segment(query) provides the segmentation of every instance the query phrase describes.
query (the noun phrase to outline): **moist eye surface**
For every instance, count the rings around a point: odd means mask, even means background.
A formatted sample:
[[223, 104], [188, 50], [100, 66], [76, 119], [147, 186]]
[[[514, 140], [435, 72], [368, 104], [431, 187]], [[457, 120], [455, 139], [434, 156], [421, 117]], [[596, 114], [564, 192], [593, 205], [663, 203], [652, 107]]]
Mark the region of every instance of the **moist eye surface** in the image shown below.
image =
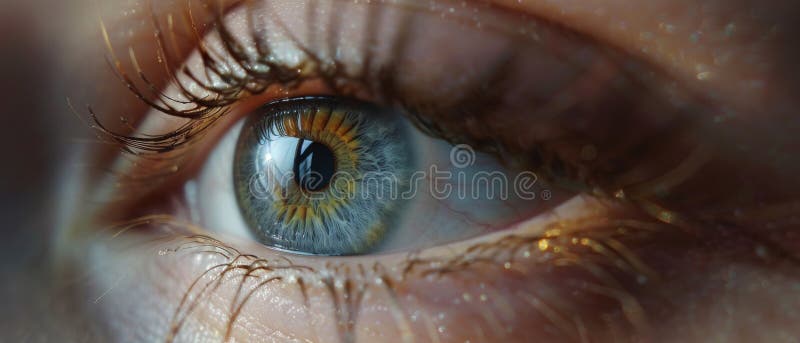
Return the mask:
[[409, 174], [415, 163], [407, 131], [400, 115], [371, 104], [350, 99], [330, 97], [303, 97], [268, 103], [246, 119], [238, 141], [234, 158], [234, 180], [238, 203], [245, 220], [258, 240], [268, 246], [307, 254], [346, 255], [364, 253], [374, 248], [393, 227], [397, 213], [402, 209], [404, 200], [397, 198], [398, 190], [406, 187]]

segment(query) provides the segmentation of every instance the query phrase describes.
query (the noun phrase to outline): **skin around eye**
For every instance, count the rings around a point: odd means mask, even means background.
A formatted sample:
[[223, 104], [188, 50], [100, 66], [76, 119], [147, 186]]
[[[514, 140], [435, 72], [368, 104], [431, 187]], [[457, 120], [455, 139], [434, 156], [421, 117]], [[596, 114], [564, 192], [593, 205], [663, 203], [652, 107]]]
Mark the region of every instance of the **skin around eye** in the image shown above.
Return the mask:
[[[146, 296], [163, 292], [156, 289], [160, 283], [174, 285], [152, 300], [158, 303], [178, 304], [178, 308], [162, 306], [134, 311], [143, 315], [137, 319], [144, 323], [150, 318], [163, 318], [168, 325], [153, 326], [153, 331], [134, 338], [150, 339], [150, 335], [184, 340], [202, 331], [202, 336], [212, 340], [227, 336], [240, 337], [258, 332], [279, 337], [313, 340], [349, 341], [354, 337], [365, 340], [393, 337], [443, 337], [447, 340], [460, 340], [469, 337], [502, 337], [515, 341], [532, 334], [548, 337], [549, 333], [523, 330], [531, 318], [533, 307], [526, 306], [496, 322], [490, 320], [496, 315], [480, 311], [489, 295], [499, 303], [512, 303], [512, 298], [491, 295], [503, 293], [514, 294], [522, 290], [505, 283], [503, 290], [477, 282], [460, 281], [443, 275], [439, 282], [425, 277], [443, 272], [451, 265], [470, 271], [474, 280], [490, 279], [538, 264], [544, 266], [561, 255], [579, 254], [589, 243], [570, 250], [561, 244], [588, 239], [577, 232], [606, 232], [598, 228], [579, 229], [580, 214], [604, 216], [603, 203], [583, 201], [579, 196], [560, 210], [514, 225], [506, 235], [519, 235], [519, 240], [500, 242], [501, 236], [495, 234], [457, 244], [429, 250], [413, 259], [402, 253], [375, 258], [345, 259], [294, 259], [286, 265], [274, 264], [287, 257], [233, 237], [222, 239], [232, 249], [227, 254], [221, 243], [194, 241], [177, 241], [167, 238], [156, 250], [164, 259], [133, 262], [142, 252], [137, 238], [120, 235], [109, 247], [99, 243], [89, 259], [99, 263], [91, 269], [108, 270], [114, 266], [129, 265], [129, 272], [154, 280], [168, 270], [175, 272], [166, 283], [153, 281], [132, 285], [120, 285], [116, 290]], [[285, 310], [298, 315], [304, 311], [320, 314], [305, 318], [306, 326], [295, 326], [293, 318], [279, 318], [274, 308], [257, 306], [255, 311], [245, 304], [258, 295], [247, 290], [273, 292], [274, 285], [285, 291], [274, 295], [286, 305]], [[171, 225], [161, 217], [151, 217], [143, 222], [151, 229], [190, 233], [193, 228]], [[441, 77], [428, 82], [443, 93], [459, 94], [469, 82], [446, 87], [446, 78]], [[108, 259], [105, 249], [118, 244], [130, 244], [131, 250], [120, 259]], [[479, 59], [460, 66], [469, 80], [481, 78]], [[259, 317], [275, 326], [241, 330], [239, 319], [251, 321]], [[550, 60], [549, 68], [560, 67], [564, 73], [552, 72], [546, 76], [556, 79], [565, 74], [571, 75], [569, 65]], [[210, 273], [223, 272], [210, 279], [233, 282], [205, 283], [202, 268]], [[181, 119], [174, 122], [145, 122], [143, 127], [181, 125]], [[480, 319], [476, 332], [458, 332], [457, 328], [466, 326]], [[417, 308], [425, 318], [411, 324], [412, 308]], [[340, 323], [358, 322], [360, 308], [369, 314], [361, 325]], [[127, 329], [111, 326], [110, 330], [116, 334], [130, 335]], [[414, 20], [430, 20], [446, 30], [448, 24], [421, 16]], [[460, 50], [464, 53], [480, 50], [465, 43]], [[227, 308], [226, 315], [213, 315], [214, 308]], [[441, 299], [462, 299], [448, 307]], [[141, 309], [140, 305], [122, 302], [116, 305]], [[129, 222], [130, 233], [137, 232], [140, 226]], [[434, 288], [420, 284], [423, 279], [438, 285]], [[489, 44], [499, 33], [490, 33], [485, 41]], [[504, 46], [495, 46], [495, 54], [503, 55]], [[249, 286], [237, 281], [262, 280]], [[617, 306], [613, 301], [603, 307], [610, 311]], [[432, 289], [440, 295], [438, 300], [429, 297]], [[560, 218], [569, 218], [576, 222], [569, 226]], [[207, 296], [222, 297], [221, 301], [208, 301]], [[200, 302], [210, 305], [194, 312]], [[546, 87], [535, 89], [545, 93], [554, 91]], [[589, 326], [600, 325], [596, 320], [591, 320]], [[263, 256], [253, 261], [246, 256]], [[554, 231], [542, 229], [564, 226]], [[190, 264], [183, 262], [187, 257], [194, 262]], [[224, 260], [217, 260], [213, 255], [222, 256]], [[211, 252], [202, 248], [214, 246]], [[356, 302], [363, 296], [365, 303]], [[297, 14], [287, 13], [288, 19]], [[424, 51], [421, 44], [417, 53]], [[106, 306], [116, 306], [109, 301]], [[451, 58], [444, 55], [435, 58]]]
[[[157, 163], [133, 163], [122, 157], [114, 170], [143, 178], [148, 166], [157, 174], [190, 170], [203, 160], [190, 155], [203, 156], [216, 139], [190, 139], [207, 134], [218, 138], [226, 127], [258, 105], [286, 96], [342, 94], [389, 106], [399, 106], [416, 115], [415, 121], [432, 135], [454, 143], [469, 143], [479, 149], [505, 152], [504, 159], [545, 174], [596, 186], [596, 180], [586, 180], [595, 168], [609, 175], [631, 167], [627, 156], [618, 156], [637, 145], [650, 146], [646, 139], [695, 118], [691, 100], [670, 86], [668, 95], [658, 93], [668, 80], [631, 78], [625, 75], [643, 71], [634, 63], [618, 61], [619, 57], [589, 42], [525, 18], [494, 12], [484, 17], [467, 16], [469, 9], [448, 11], [453, 18], [442, 18], [412, 2], [405, 6], [340, 6], [308, 27], [287, 31], [283, 19], [307, 15], [301, 8], [260, 1], [251, 7], [232, 10], [223, 25], [205, 37], [201, 50], [191, 55], [163, 97], [149, 101], [155, 105], [135, 134], [143, 139], [111, 133], [111, 141], [124, 142], [136, 153], [145, 154], [178, 151], [184, 155], [169, 159], [159, 158]], [[613, 148], [597, 151], [595, 161], [615, 160], [629, 162], [612, 165], [578, 160], [580, 148], [595, 149], [600, 146]], [[359, 30], [372, 15], [379, 15], [386, 21], [385, 30], [369, 34]], [[136, 184], [134, 192], [158, 191], [160, 183]], [[677, 146], [666, 162], [683, 157], [685, 146]], [[326, 33], [335, 44], [328, 46], [314, 40]], [[337, 25], [341, 17], [357, 18], [350, 27]], [[615, 133], [642, 129], [647, 135], [624, 136]], [[471, 37], [448, 41], [449, 49], [435, 48], [449, 37]], [[194, 141], [203, 141], [204, 148], [182, 149]], [[291, 87], [276, 82], [286, 75], [292, 76]], [[646, 173], [661, 173], [666, 166], [657, 165]], [[266, 17], [251, 14], [265, 11], [275, 15]], [[235, 102], [250, 102], [248, 106], [229, 106]], [[110, 135], [101, 121], [101, 134]], [[250, 51], [239, 54], [228, 53], [237, 50]], [[523, 28], [511, 27], [505, 19]], [[161, 102], [173, 104], [166, 110]], [[248, 97], [254, 89], [261, 92]]]
[[[228, 336], [244, 341], [363, 341], [388, 340], [471, 341], [585, 340], [610, 341], [629, 335], [670, 340], [706, 341], [709, 333], [720, 340], [773, 337], [797, 337], [792, 330], [796, 307], [795, 268], [772, 253], [777, 250], [737, 236], [722, 238], [683, 231], [692, 227], [680, 225], [681, 216], [652, 204], [647, 208], [660, 214], [658, 221], [616, 202], [580, 196], [548, 214], [514, 226], [509, 232], [488, 236], [439, 249], [429, 249], [418, 256], [387, 256], [378, 263], [365, 257], [346, 259], [290, 259], [235, 237], [218, 237], [222, 242], [206, 237], [190, 223], [179, 224], [154, 215], [136, 222], [110, 226], [111, 230], [71, 241], [72, 256], [91, 273], [88, 294], [102, 294], [100, 305], [86, 309], [107, 335], [125, 341], [154, 341], [165, 337], [179, 341], [220, 341]], [[734, 337], [725, 335], [733, 330], [716, 329], [726, 324], [744, 328]], [[730, 306], [743, 310], [748, 315], [731, 315]], [[144, 225], [147, 235], [131, 234]], [[766, 296], [766, 290], [780, 294], [780, 298]]]

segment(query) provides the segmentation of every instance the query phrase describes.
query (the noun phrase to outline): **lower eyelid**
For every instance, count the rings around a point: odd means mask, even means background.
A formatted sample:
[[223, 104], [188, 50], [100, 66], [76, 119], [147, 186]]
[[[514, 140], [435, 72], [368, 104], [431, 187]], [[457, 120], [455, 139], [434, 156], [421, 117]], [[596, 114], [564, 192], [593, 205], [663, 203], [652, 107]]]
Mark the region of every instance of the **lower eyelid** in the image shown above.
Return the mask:
[[[199, 292], [206, 286], [222, 280], [221, 286], [209, 296], [194, 295], [184, 300], [181, 308], [199, 302], [177, 337], [189, 337], [198, 328], [221, 335], [226, 331], [231, 307], [247, 298], [247, 305], [241, 313], [231, 333], [236, 336], [257, 334], [312, 339], [346, 332], [348, 327], [336, 325], [342, 321], [356, 320], [355, 334], [368, 340], [380, 337], [402, 337], [403, 330], [409, 330], [420, 337], [445, 337], [449, 339], [485, 336], [526, 337], [533, 333], [551, 339], [574, 332], [524, 332], [533, 319], [542, 321], [542, 327], [565, 326], [574, 328], [575, 323], [553, 323], [561, 316], [570, 314], [584, 316], [583, 325], [601, 325], [591, 318], [619, 307], [618, 299], [609, 300], [608, 292], [623, 294], [607, 285], [601, 287], [603, 280], [597, 275], [613, 275], [582, 268], [593, 265], [600, 270], [614, 269], [603, 265], [611, 262], [584, 240], [573, 241], [568, 233], [569, 226], [559, 216], [585, 211], [599, 231], [604, 226], [600, 209], [603, 203], [589, 198], [578, 198], [537, 223], [531, 223], [512, 233], [424, 251], [412, 257], [414, 268], [403, 270], [410, 256], [401, 254], [388, 256], [329, 259], [280, 255], [262, 247], [236, 243], [241, 253], [218, 242], [201, 237], [168, 239], [159, 243], [138, 244], [127, 250], [114, 250], [96, 254], [88, 261], [98, 272], [92, 275], [93, 292], [109, 292], [101, 307], [118, 306], [144, 316], [141, 323], [151, 323], [152, 318], [163, 318], [156, 332], [167, 333], [165, 325], [183, 317], [172, 312], [193, 282], [197, 282], [192, 292]], [[514, 259], [509, 258], [509, 246], [473, 250], [480, 241], [492, 242], [513, 239], [529, 237], [527, 245], [519, 245]], [[142, 303], [130, 303], [129, 289], [151, 299], [156, 306], [141, 309]], [[93, 251], [102, 251], [102, 246], [112, 247], [128, 240], [128, 233], [96, 246]], [[213, 266], [232, 262], [238, 265], [221, 278], [219, 268], [203, 275]], [[360, 309], [357, 318], [335, 317], [333, 307], [346, 312]], [[643, 325], [638, 316], [634, 313], [620, 325]], [[251, 274], [237, 300], [233, 300], [243, 277], [247, 272]], [[474, 323], [475, 333], [459, 329], [465, 322]], [[252, 297], [246, 294], [262, 282], [262, 286]], [[364, 296], [362, 304], [350, 304], [357, 296]], [[262, 257], [241, 254], [254, 251]], [[393, 332], [401, 336], [381, 336]], [[560, 224], [556, 226], [546, 225], [547, 221]], [[552, 310], [562, 314], [553, 318]], [[304, 291], [309, 300], [303, 300]]]

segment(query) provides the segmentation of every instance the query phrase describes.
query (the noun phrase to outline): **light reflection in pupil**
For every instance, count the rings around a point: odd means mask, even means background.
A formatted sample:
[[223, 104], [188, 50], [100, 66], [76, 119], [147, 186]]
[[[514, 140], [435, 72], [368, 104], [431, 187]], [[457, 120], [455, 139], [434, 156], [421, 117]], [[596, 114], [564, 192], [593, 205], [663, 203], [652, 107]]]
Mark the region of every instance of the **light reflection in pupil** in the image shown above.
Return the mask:
[[328, 185], [335, 171], [335, 159], [333, 151], [324, 144], [303, 139], [299, 139], [297, 143], [293, 168], [293, 172], [295, 181], [303, 190], [311, 192], [316, 192], [324, 190]]

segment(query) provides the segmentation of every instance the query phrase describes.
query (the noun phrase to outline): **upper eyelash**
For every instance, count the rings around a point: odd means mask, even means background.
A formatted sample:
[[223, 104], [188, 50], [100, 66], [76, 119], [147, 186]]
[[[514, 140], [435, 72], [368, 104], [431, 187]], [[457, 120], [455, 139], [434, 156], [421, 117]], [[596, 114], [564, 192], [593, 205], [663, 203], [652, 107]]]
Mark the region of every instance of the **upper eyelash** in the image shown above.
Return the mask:
[[[163, 135], [149, 136], [130, 136], [108, 129], [90, 106], [88, 112], [94, 128], [100, 131], [101, 135], [125, 147], [131, 148], [133, 153], [166, 152], [188, 143], [192, 137], [208, 129], [204, 127], [194, 131], [195, 122], [213, 121], [225, 115], [230, 106], [247, 96], [261, 93], [271, 86], [276, 85], [291, 89], [310, 79], [321, 78], [327, 86], [341, 95], [353, 94], [353, 81], [381, 98], [404, 102], [394, 87], [392, 62], [386, 63], [389, 67], [371, 73], [369, 61], [373, 60], [371, 49], [364, 49], [363, 53], [365, 62], [362, 70], [358, 76], [346, 75], [340, 61], [334, 59], [326, 61], [301, 44], [295, 36], [288, 35], [308, 59], [299, 65], [286, 65], [270, 61], [272, 56], [270, 48], [260, 39], [253, 40], [259, 53], [255, 61], [243, 49], [223, 24], [223, 11], [210, 3], [213, 14], [212, 27], [219, 36], [225, 51], [215, 51], [206, 45], [191, 10], [187, 8], [185, 14], [187, 30], [192, 33], [196, 48], [202, 57], [203, 73], [210, 74], [217, 80], [223, 80], [226, 86], [218, 87], [203, 81], [192, 71], [186, 67], [178, 68], [181, 64], [167, 47], [177, 45], [173, 16], [168, 14], [168, 30], [162, 28], [158, 18], [151, 9], [151, 20], [157, 43], [156, 57], [164, 67], [169, 82], [177, 86], [184, 99], [174, 99], [164, 94], [143, 72], [134, 49], [129, 47], [129, 57], [139, 81], [145, 86], [141, 88], [122, 65], [108, 36], [107, 31], [101, 21], [101, 26], [108, 54], [109, 63], [122, 84], [144, 103], [165, 115], [189, 119], [192, 124]], [[487, 91], [477, 90], [464, 97], [464, 101], [456, 107], [490, 106], [497, 95], [486, 96]], [[412, 14], [407, 14], [402, 22], [402, 26], [391, 56], [401, 56], [408, 37], [408, 26], [412, 24]], [[425, 130], [442, 135], [441, 129], [431, 122], [412, 112], [413, 120]], [[504, 77], [508, 75], [503, 68], [508, 63], [498, 63], [488, 78]], [[190, 86], [197, 86], [215, 95], [210, 99], [198, 96], [189, 90]], [[246, 74], [238, 75], [232, 71], [233, 63]], [[194, 105], [189, 109], [178, 109], [169, 102], [179, 105]], [[181, 81], [177, 73], [188, 77], [189, 81]], [[480, 101], [475, 102], [476, 94], [481, 94]], [[257, 36], [251, 25], [251, 37]], [[371, 19], [366, 25], [375, 25]]]
[[[353, 91], [352, 84], [356, 83], [385, 99], [390, 99], [409, 109], [421, 108], [420, 112], [412, 110], [405, 112], [413, 123], [424, 132], [452, 143], [468, 143], [478, 150], [502, 156], [507, 153], [503, 146], [494, 141], [470, 141], [468, 137], [450, 131], [424, 113], [438, 111], [434, 104], [421, 104], [405, 99], [401, 91], [394, 87], [394, 63], [387, 63], [388, 67], [374, 72], [366, 62], [358, 76], [345, 75], [339, 61], [333, 60], [328, 63], [305, 47], [293, 35], [289, 37], [308, 59], [297, 66], [281, 65], [270, 60], [271, 50], [261, 39], [253, 39], [259, 53], [255, 59], [248, 55], [228, 30], [223, 21], [224, 11], [212, 1], [208, 3], [212, 16], [211, 27], [220, 37], [224, 51], [217, 51], [208, 47], [188, 3], [184, 13], [186, 28], [193, 36], [195, 48], [202, 57], [202, 72], [225, 81], [222, 87], [205, 82], [187, 67], [178, 68], [182, 63], [170, 51], [177, 51], [176, 23], [171, 14], [167, 16], [168, 27], [164, 29], [154, 11], [149, 10], [157, 45], [156, 57], [163, 65], [169, 81], [177, 87], [184, 99], [169, 98], [143, 73], [133, 48], [129, 48], [130, 61], [140, 82], [145, 87], [140, 87], [125, 69], [117, 56], [104, 26], [102, 30], [109, 56], [109, 63], [122, 83], [141, 101], [166, 115], [188, 119], [188, 123], [166, 134], [133, 136], [116, 132], [106, 127], [90, 106], [88, 110], [94, 128], [106, 139], [136, 158], [154, 159], [164, 162], [141, 174], [119, 174], [118, 179], [139, 185], [143, 182], [155, 184], [152, 179], [172, 174], [178, 170], [177, 166], [187, 148], [200, 138], [242, 98], [262, 92], [271, 86], [278, 85], [290, 89], [309, 79], [320, 78], [332, 89], [343, 94]], [[615, 197], [624, 201], [645, 202], [647, 200], [615, 194], [628, 189], [628, 185], [613, 184], [587, 173], [582, 166], [568, 162], [549, 149], [544, 143], [524, 153], [530, 169], [540, 173], [545, 180], [577, 190], [605, 197]], [[509, 66], [516, 56], [514, 50], [497, 64], [485, 78], [493, 81], [493, 92], [468, 91], [454, 107], [456, 112], [464, 108], [475, 110], [492, 104], [502, 91], [503, 80], [509, 73], [503, 66]], [[400, 33], [392, 47], [392, 59], [402, 54], [413, 14], [407, 14], [401, 22]], [[197, 86], [213, 94], [212, 98], [201, 97], [191, 91], [191, 86]], [[365, 61], [371, 60], [371, 49], [364, 48]], [[253, 38], [258, 36], [251, 21], [250, 34]], [[175, 106], [192, 105], [189, 109], [180, 109]], [[242, 70], [244, 74], [237, 74], [232, 70]], [[370, 19], [366, 25], [375, 25]], [[179, 72], [187, 78], [178, 78]]]
[[[169, 161], [166, 165], [160, 164], [140, 175], [126, 174], [117, 175], [119, 179], [137, 185], [144, 183], [156, 184], [151, 180], [177, 171], [177, 165], [186, 149], [205, 134], [221, 118], [228, 114], [232, 105], [245, 97], [262, 92], [271, 86], [278, 85], [290, 89], [309, 79], [320, 78], [332, 89], [343, 94], [353, 91], [352, 86], [354, 82], [385, 99], [391, 99], [406, 108], [421, 108], [421, 111], [405, 111], [411, 121], [422, 131], [452, 143], [468, 143], [479, 150], [504, 157], [504, 147], [494, 141], [475, 141], [449, 131], [439, 123], [422, 114], [439, 110], [432, 104], [420, 104], [406, 99], [394, 86], [394, 63], [388, 62], [388, 69], [372, 71], [368, 61], [358, 76], [345, 75], [338, 60], [328, 64], [289, 34], [296, 46], [304, 52], [308, 59], [297, 66], [282, 65], [271, 61], [270, 48], [259, 39], [253, 39], [259, 53], [255, 60], [247, 54], [227, 29], [223, 21], [224, 11], [211, 1], [209, 5], [212, 15], [211, 27], [220, 37], [224, 51], [217, 51], [207, 46], [188, 4], [184, 15], [187, 30], [192, 33], [196, 49], [202, 58], [202, 72], [224, 82], [222, 87], [205, 82], [186, 66], [178, 68], [182, 64], [169, 50], [177, 50], [175, 22], [171, 14], [167, 16], [168, 28], [164, 29], [151, 8], [150, 15], [157, 44], [156, 58], [161, 61], [170, 82], [178, 87], [183, 99], [170, 98], [148, 79], [139, 64], [134, 50], [129, 48], [130, 60], [143, 87], [138, 86], [122, 65], [115, 52], [104, 25], [101, 26], [109, 56], [109, 63], [121, 82], [141, 101], [166, 115], [188, 119], [187, 123], [167, 134], [134, 136], [119, 133], [107, 128], [89, 106], [88, 110], [94, 127], [106, 139], [118, 145], [123, 151], [136, 157]], [[543, 144], [527, 152], [525, 157], [531, 169], [542, 173], [544, 178], [554, 183], [576, 187], [581, 191], [592, 191], [597, 195], [612, 197], [601, 184], [581, 170], [580, 166], [566, 162]], [[483, 92], [480, 88], [468, 91], [454, 107], [456, 112], [468, 109], [472, 111], [492, 105], [502, 93], [503, 79], [511, 73], [503, 67], [511, 65], [517, 54], [512, 51], [495, 65], [486, 76], [487, 80], [493, 80], [493, 92]], [[401, 55], [407, 40], [407, 27], [412, 24], [412, 14], [407, 14], [401, 22], [400, 33], [392, 47], [392, 58]], [[214, 95], [211, 99], [199, 96], [189, 89], [196, 85]], [[371, 60], [371, 49], [364, 49], [365, 61]], [[250, 35], [256, 38], [255, 27], [250, 23]], [[180, 109], [175, 106], [192, 105], [189, 109]], [[244, 74], [237, 74], [233, 70], [242, 70]], [[178, 78], [179, 72], [187, 78]], [[629, 200], [626, 196], [617, 198]]]
[[[224, 51], [218, 51], [207, 46], [198, 24], [187, 3], [184, 16], [187, 31], [191, 33], [195, 48], [202, 58], [202, 71], [193, 71], [183, 65], [171, 51], [177, 51], [175, 20], [171, 14], [167, 16], [168, 28], [163, 28], [153, 10], [149, 9], [157, 47], [156, 56], [163, 66], [169, 83], [176, 86], [182, 98], [172, 98], [163, 93], [144, 73], [133, 48], [129, 48], [129, 58], [136, 76], [132, 77], [123, 66], [115, 51], [105, 26], [101, 24], [109, 64], [121, 83], [141, 101], [164, 115], [188, 119], [187, 123], [165, 134], [153, 135], [131, 135], [117, 132], [107, 127], [92, 108], [88, 107], [91, 127], [98, 131], [100, 138], [117, 146], [132, 157], [169, 162], [152, 165], [142, 164], [138, 174], [130, 173], [117, 175], [120, 184], [130, 184], [137, 188], [144, 184], [155, 184], [154, 180], [177, 172], [184, 153], [219, 121], [229, 113], [232, 106], [242, 99], [262, 92], [275, 84], [289, 90], [310, 79], [320, 79], [339, 95], [349, 95], [363, 89], [378, 98], [404, 108], [408, 119], [421, 131], [454, 144], [469, 144], [478, 150], [496, 155], [502, 160], [509, 158], [503, 146], [495, 141], [476, 141], [447, 129], [432, 118], [434, 113], [446, 111], [461, 112], [467, 110], [474, 112], [492, 106], [502, 94], [503, 79], [511, 74], [505, 67], [518, 56], [513, 50], [486, 74], [487, 80], [495, 81], [493, 91], [485, 92], [477, 82], [474, 90], [467, 90], [454, 107], [446, 109], [436, 108], [436, 104], [414, 102], [394, 86], [395, 62], [390, 60], [382, 70], [371, 70], [372, 50], [366, 47], [363, 52], [365, 63], [357, 76], [345, 75], [341, 62], [336, 60], [326, 61], [304, 46], [290, 32], [289, 37], [306, 56], [306, 60], [295, 66], [285, 65], [271, 61], [271, 48], [260, 39], [254, 39], [258, 55], [255, 59], [247, 54], [228, 30], [223, 21], [224, 10], [211, 1], [209, 5], [212, 15], [211, 28], [220, 38]], [[526, 152], [526, 163], [533, 163], [529, 167], [555, 182], [574, 184], [580, 168], [567, 163], [543, 144]], [[413, 14], [408, 12], [401, 21], [399, 32], [392, 47], [391, 59], [401, 55], [409, 38], [408, 29], [413, 23]], [[189, 89], [196, 86], [212, 94], [212, 98], [198, 96]], [[202, 79], [224, 80], [224, 86], [211, 85]], [[584, 190], [590, 189], [591, 180], [578, 180]], [[249, 35], [258, 37], [251, 21]], [[367, 41], [374, 41], [375, 30], [371, 30]], [[213, 76], [208, 78], [198, 77], [197, 72]], [[366, 25], [375, 25], [373, 18]], [[233, 70], [241, 70], [244, 74], [237, 74]], [[188, 109], [176, 108], [191, 105]]]
[[[170, 52], [169, 45], [177, 51], [173, 15], [168, 16], [169, 26], [166, 31], [162, 28], [158, 18], [151, 9], [151, 20], [158, 48], [156, 58], [163, 63], [169, 82], [177, 87], [183, 98], [177, 99], [167, 96], [144, 74], [133, 49], [129, 48], [129, 56], [137, 77], [149, 94], [142, 90], [125, 69], [115, 52], [105, 27], [101, 21], [101, 27], [110, 59], [109, 63], [123, 85], [148, 106], [166, 115], [188, 119], [189, 123], [166, 134], [151, 136], [132, 136], [116, 132], [106, 127], [91, 107], [87, 108], [93, 126], [104, 137], [118, 144], [126, 151], [137, 155], [158, 154], [173, 151], [192, 142], [194, 138], [203, 134], [219, 119], [229, 112], [230, 106], [247, 96], [259, 94], [275, 84], [290, 90], [310, 79], [320, 78], [332, 89], [342, 96], [352, 92], [352, 88], [340, 81], [364, 81], [344, 74], [340, 62], [324, 63], [322, 59], [294, 39], [297, 45], [306, 55], [307, 60], [298, 65], [291, 66], [271, 61], [272, 53], [270, 48], [259, 39], [254, 39], [258, 53], [257, 59], [252, 59], [232, 36], [223, 22], [224, 12], [213, 3], [209, 3], [213, 12], [213, 28], [220, 36], [224, 51], [211, 50], [205, 43], [191, 10], [187, 7], [185, 15], [188, 31], [192, 33], [196, 48], [202, 58], [202, 72], [211, 76], [204, 79], [222, 80], [225, 85], [221, 87], [209, 84], [187, 67], [178, 68], [181, 63]], [[199, 96], [190, 90], [191, 86], [197, 86], [214, 95], [211, 99]], [[193, 105], [188, 109], [179, 109], [171, 103], [179, 105]], [[390, 93], [387, 86], [381, 93], [387, 97]], [[238, 75], [232, 70], [243, 70], [245, 75]], [[178, 77], [178, 73], [187, 77], [188, 82]], [[250, 33], [255, 38], [256, 34], [252, 29]], [[169, 41], [165, 32], [172, 36]]]
[[[187, 3], [184, 15], [186, 31], [191, 33], [195, 48], [202, 57], [203, 67], [201, 72], [215, 75], [216, 79], [224, 80], [226, 85], [221, 88], [204, 82], [186, 67], [178, 68], [182, 63], [171, 51], [178, 51], [175, 21], [171, 14], [167, 16], [167, 28], [162, 27], [154, 11], [149, 9], [157, 46], [156, 57], [164, 67], [168, 80], [177, 87], [185, 99], [171, 99], [149, 80], [139, 65], [137, 56], [133, 48], [129, 48], [130, 61], [135, 70], [133, 78], [126, 70], [117, 56], [104, 26], [102, 30], [109, 56], [109, 63], [123, 85], [148, 106], [166, 115], [189, 119], [188, 123], [166, 134], [133, 136], [115, 131], [107, 127], [90, 106], [88, 111], [93, 128], [99, 131], [101, 138], [116, 145], [128, 154], [144, 158], [162, 158], [171, 153], [176, 160], [190, 146], [212, 128], [217, 121], [229, 113], [231, 106], [247, 96], [260, 93], [272, 85], [278, 85], [290, 89], [309, 79], [318, 78], [323, 80], [328, 87], [343, 95], [354, 92], [351, 86], [355, 83], [408, 109], [409, 119], [422, 131], [452, 143], [468, 143], [478, 150], [499, 155], [506, 154], [505, 147], [492, 140], [476, 141], [447, 129], [424, 113], [437, 111], [434, 104], [421, 104], [406, 100], [394, 86], [393, 79], [395, 73], [390, 62], [387, 70], [370, 71], [371, 50], [366, 48], [363, 52], [365, 63], [359, 76], [346, 75], [338, 60], [324, 60], [307, 48], [291, 35], [295, 45], [305, 53], [307, 60], [296, 66], [284, 65], [270, 61], [271, 49], [262, 39], [253, 39], [259, 53], [255, 60], [248, 55], [227, 29], [223, 21], [225, 10], [213, 1], [207, 1], [212, 16], [211, 27], [219, 36], [225, 51], [216, 51], [206, 46], [201, 28]], [[612, 196], [613, 192], [630, 186], [588, 175], [582, 166], [568, 162], [552, 151], [544, 143], [526, 152], [526, 163], [532, 163], [529, 167], [558, 183], [573, 185], [577, 181], [579, 189], [585, 191], [602, 189], [605, 196]], [[473, 109], [491, 105], [498, 95], [486, 95], [476, 89], [480, 97], [468, 92], [456, 107]], [[399, 37], [393, 45], [394, 52], [389, 56], [400, 56], [408, 37], [406, 27], [411, 22], [408, 15], [402, 22]], [[210, 99], [198, 96], [190, 91], [188, 82], [216, 95]], [[502, 68], [512, 63], [499, 63], [487, 77], [501, 79], [507, 75]], [[153, 174], [164, 174], [164, 170], [156, 168], [139, 179], [146, 180]], [[501, 93], [502, 82], [493, 82], [495, 93]], [[178, 105], [194, 105], [189, 109], [178, 109], [170, 103]], [[180, 73], [195, 81], [183, 81], [176, 76]], [[258, 38], [251, 21], [250, 36]], [[244, 70], [244, 75], [237, 75], [232, 69]], [[373, 29], [366, 40], [374, 40]], [[369, 20], [367, 26], [375, 26], [374, 20]], [[137, 86], [136, 77], [144, 87]], [[511, 54], [507, 59], [512, 60], [515, 56]], [[234, 63], [238, 68], [230, 68]]]
[[[230, 72], [224, 73], [217, 67], [224, 62], [209, 51], [202, 38], [192, 13], [187, 4], [186, 15], [190, 31], [196, 40], [196, 49], [203, 55], [204, 72], [216, 74], [220, 79], [226, 80], [227, 88], [215, 87], [202, 81], [195, 73], [186, 67], [177, 69], [181, 63], [170, 53], [169, 44], [159, 21], [151, 8], [151, 18], [158, 48], [156, 57], [162, 61], [170, 83], [176, 85], [185, 99], [173, 99], [162, 93], [144, 74], [139, 64], [134, 50], [130, 49], [130, 58], [139, 79], [147, 88], [153, 97], [144, 94], [122, 66], [108, 37], [107, 31], [101, 22], [103, 34], [113, 69], [120, 80], [136, 97], [152, 108], [166, 115], [189, 119], [189, 123], [169, 133], [150, 137], [131, 136], [118, 133], [106, 128], [90, 107], [89, 112], [95, 128], [105, 137], [120, 144], [127, 151], [135, 154], [162, 153], [174, 150], [191, 142], [195, 137], [204, 133], [220, 118], [228, 112], [229, 107], [242, 97], [244, 92], [256, 94], [264, 90], [266, 86], [256, 88], [254, 85], [271, 84], [282, 79], [281, 74], [287, 75], [297, 70], [267, 62], [272, 65], [268, 74], [257, 72], [247, 64], [242, 64], [238, 54], [229, 55], [247, 72], [245, 79]], [[188, 89], [189, 85], [178, 77], [178, 72], [183, 74], [197, 86], [214, 95], [212, 99], [200, 97]], [[174, 22], [170, 14], [168, 18], [169, 27], [166, 32], [172, 36], [171, 42], [176, 45]], [[221, 14], [214, 16], [218, 31], [227, 38], [225, 26], [221, 24]], [[181, 105], [193, 105], [188, 109], [177, 109], [171, 102]], [[225, 47], [229, 48], [233, 42], [225, 41]]]

